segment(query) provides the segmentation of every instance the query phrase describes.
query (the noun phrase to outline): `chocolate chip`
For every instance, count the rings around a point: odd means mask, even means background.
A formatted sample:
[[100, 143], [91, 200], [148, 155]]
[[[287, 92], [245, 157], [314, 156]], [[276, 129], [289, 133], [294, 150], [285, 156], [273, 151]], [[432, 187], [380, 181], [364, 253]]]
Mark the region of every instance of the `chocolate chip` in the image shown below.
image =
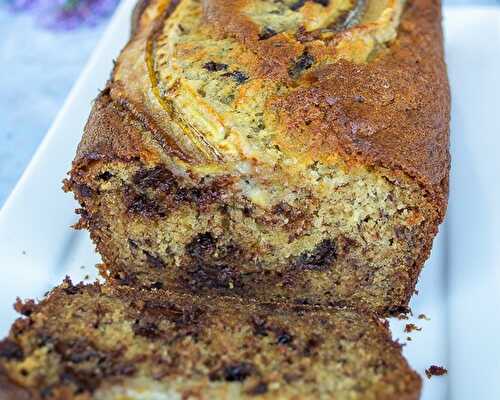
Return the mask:
[[259, 35], [259, 40], [265, 40], [270, 38], [276, 35], [277, 33], [275, 30], [270, 27], [266, 26], [267, 27], [264, 27]]
[[294, 11], [296, 11], [303, 7], [306, 1], [307, 0], [298, 0], [290, 6], [290, 9]]
[[238, 84], [242, 84], [248, 80], [249, 78], [246, 74], [240, 71], [234, 71], [223, 74], [222, 76], [227, 77], [232, 77]]
[[54, 341], [54, 347], [55, 351], [59, 354], [64, 361], [69, 362], [75, 364], [79, 364], [84, 362], [93, 361], [97, 361], [101, 359], [104, 353], [99, 352], [91, 343], [84, 339], [77, 339], [79, 340], [66, 341], [62, 340]]
[[293, 339], [293, 337], [289, 334], [285, 332], [283, 332], [279, 334], [277, 338], [277, 343], [280, 345], [286, 345], [291, 343]]
[[209, 373], [209, 379], [212, 381], [217, 381], [224, 380], [230, 382], [241, 382], [248, 378], [248, 377], [256, 372], [256, 368], [253, 364], [245, 362], [238, 362], [236, 363], [228, 364]]
[[75, 188], [80, 195], [81, 197], [85, 198], [92, 197], [93, 195], [93, 191], [88, 185], [82, 184], [75, 184]]
[[229, 382], [234, 382], [238, 381], [239, 382], [243, 381], [250, 376], [254, 372], [255, 368], [252, 364], [244, 362], [240, 363], [237, 363], [225, 366], [223, 371], [224, 375], [224, 379]]
[[161, 259], [159, 256], [154, 255], [149, 252], [145, 250], [143, 250], [144, 254], [145, 254], [147, 263], [153, 267], [157, 269], [163, 269], [165, 268], [165, 264]]
[[109, 171], [106, 171], [96, 176], [96, 179], [99, 180], [105, 181], [109, 181], [113, 176]]
[[139, 189], [144, 190], [149, 188], [154, 189], [158, 189], [164, 192], [170, 192], [175, 185], [175, 181], [174, 177], [170, 171], [165, 167], [160, 165], [153, 168], [147, 169], [141, 169], [133, 176], [132, 181]]
[[227, 66], [229, 65], [221, 63], [217, 63], [213, 61], [208, 61], [210, 62], [206, 62], [203, 66], [203, 68], [210, 72], [216, 72], [220, 71], [225, 70], [229, 67]]
[[154, 282], [156, 283], [151, 284], [149, 288], [152, 289], [159, 289], [157, 290], [163, 289], [164, 286], [163, 283], [159, 282]]
[[136, 321], [132, 327], [133, 331], [136, 335], [145, 337], [150, 338], [157, 338], [160, 332], [156, 323], [147, 319], [148, 318], [144, 318]]
[[304, 253], [298, 257], [295, 263], [298, 267], [306, 269], [321, 269], [326, 267], [330, 267], [335, 260], [337, 255], [337, 251], [336, 246], [334, 241], [330, 239], [326, 239], [319, 243], [316, 247], [312, 252], [308, 252]]
[[186, 246], [186, 250], [189, 255], [194, 258], [199, 259], [203, 259], [211, 255], [215, 252], [216, 246], [216, 240], [210, 232], [199, 234]]
[[[291, 5], [290, 7], [293, 11], [297, 11], [299, 9], [304, 5], [307, 0], [298, 0], [298, 1]], [[330, 1], [331, 0], [310, 0], [313, 2], [321, 5], [325, 7], [329, 5]]]
[[289, 74], [293, 79], [297, 79], [303, 71], [309, 69], [314, 63], [314, 59], [312, 55], [310, 55], [306, 50], [295, 62], [288, 70]]
[[87, 361], [91, 359], [95, 359], [99, 357], [99, 353], [94, 350], [94, 349], [84, 345], [80, 344], [71, 348], [71, 350], [68, 355], [67, 359], [71, 362], [76, 364], [81, 363]]
[[21, 360], [25, 357], [22, 349], [16, 342], [12, 340], [7, 338], [0, 342], [0, 358], [4, 358], [8, 360]]
[[247, 394], [254, 396], [260, 395], [264, 394], [268, 392], [268, 384], [264, 382], [261, 382], [256, 385], [248, 390], [247, 389]]
[[163, 217], [166, 215], [166, 211], [164, 209], [161, 204], [157, 203], [154, 199], [150, 199], [146, 194], [136, 192], [133, 188], [129, 187], [125, 189], [123, 194], [124, 198], [124, 202], [127, 208], [128, 213], [140, 215], [146, 217]]

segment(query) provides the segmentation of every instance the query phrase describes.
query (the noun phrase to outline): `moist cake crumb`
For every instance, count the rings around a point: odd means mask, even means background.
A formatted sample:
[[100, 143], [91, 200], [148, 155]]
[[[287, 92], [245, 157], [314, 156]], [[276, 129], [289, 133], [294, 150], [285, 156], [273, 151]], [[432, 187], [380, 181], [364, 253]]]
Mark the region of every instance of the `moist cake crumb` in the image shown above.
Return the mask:
[[31, 300], [16, 303], [16, 309], [23, 315], [13, 325], [8, 337], [0, 342], [0, 398], [11, 400], [29, 399], [38, 400], [116, 400], [135, 397], [132, 393], [142, 393], [143, 398], [152, 398], [159, 393], [169, 393], [180, 398], [189, 398], [197, 393], [205, 399], [303, 399], [334, 398], [338, 400], [380, 400], [419, 399], [421, 379], [408, 365], [401, 353], [401, 347], [391, 339], [387, 326], [370, 312], [323, 307], [247, 302], [233, 298], [185, 295], [160, 289], [144, 290], [98, 284], [74, 284], [68, 278], [38, 303]]

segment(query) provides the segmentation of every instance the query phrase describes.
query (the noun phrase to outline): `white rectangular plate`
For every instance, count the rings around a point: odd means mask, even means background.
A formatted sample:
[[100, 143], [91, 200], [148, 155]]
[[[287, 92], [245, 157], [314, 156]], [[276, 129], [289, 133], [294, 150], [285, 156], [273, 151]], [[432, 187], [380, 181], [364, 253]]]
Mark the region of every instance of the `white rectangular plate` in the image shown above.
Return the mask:
[[[413, 367], [421, 374], [432, 364], [443, 365], [449, 369], [449, 376], [424, 381], [424, 399], [500, 399], [500, 348], [497, 331], [500, 326], [500, 232], [499, 187], [500, 97], [500, 10], [495, 8], [447, 8], [445, 12], [446, 51], [453, 96], [452, 131], [453, 169], [451, 183], [450, 204], [447, 220], [436, 240], [431, 258], [427, 263], [418, 285], [420, 294], [413, 299], [412, 307], [415, 317], [409, 321], [390, 321], [394, 336], [406, 345], [404, 351]], [[93, 266], [100, 261], [86, 233], [73, 231], [69, 226], [77, 221], [73, 197], [61, 191], [61, 181], [69, 169], [94, 97], [105, 84], [112, 67], [112, 62], [128, 39], [130, 14], [136, 0], [125, 0], [119, 7], [102, 39], [70, 94], [65, 104], [15, 189], [0, 213], [0, 261], [2, 281], [0, 288], [0, 335], [4, 335], [15, 316], [11, 305], [16, 297], [39, 297], [68, 274], [76, 281], [88, 274], [92, 280], [96, 275]], [[403, 333], [404, 325], [410, 321], [424, 329], [409, 335]], [[430, 317], [430, 321], [415, 318], [422, 313]]]

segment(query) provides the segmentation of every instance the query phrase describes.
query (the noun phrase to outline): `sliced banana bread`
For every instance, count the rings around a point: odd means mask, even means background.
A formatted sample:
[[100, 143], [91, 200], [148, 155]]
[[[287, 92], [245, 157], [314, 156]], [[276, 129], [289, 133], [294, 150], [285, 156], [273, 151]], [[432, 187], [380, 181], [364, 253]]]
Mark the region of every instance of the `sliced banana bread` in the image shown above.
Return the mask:
[[0, 342], [0, 400], [46, 399], [60, 400], [85, 399], [119, 400], [258, 399], [359, 399], [407, 400], [419, 398], [421, 378], [411, 370], [401, 354], [400, 346], [392, 341], [386, 326], [376, 317], [347, 310], [271, 304], [244, 303], [233, 298], [198, 298], [160, 290], [140, 291], [129, 288], [82, 284], [74, 285], [68, 279], [38, 304], [32, 301], [17, 302], [16, 309], [25, 316], [14, 322], [8, 337]]
[[449, 93], [442, 48], [440, 3], [436, 0], [342, 0], [336, 1], [274, 0], [151, 0], [138, 6], [131, 40], [118, 58], [111, 79], [95, 103], [65, 188], [74, 192], [81, 205], [79, 227], [88, 228], [107, 266], [105, 275], [125, 283], [210, 294], [239, 295], [269, 301], [363, 306], [382, 315], [405, 309], [446, 208], [449, 164], [448, 139], [449, 115]]

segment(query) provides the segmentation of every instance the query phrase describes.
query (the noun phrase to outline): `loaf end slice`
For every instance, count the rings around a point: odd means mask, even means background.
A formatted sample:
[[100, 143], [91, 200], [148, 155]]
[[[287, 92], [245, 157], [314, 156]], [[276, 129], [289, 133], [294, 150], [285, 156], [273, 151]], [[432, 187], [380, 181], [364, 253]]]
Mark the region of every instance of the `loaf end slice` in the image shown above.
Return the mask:
[[401, 354], [401, 347], [392, 341], [386, 325], [373, 315], [338, 309], [249, 303], [227, 298], [204, 298], [181, 295], [165, 291], [144, 291], [91, 284], [73, 285], [68, 279], [39, 303], [17, 301], [16, 308], [23, 316], [14, 323], [8, 337], [0, 342], [0, 400], [39, 399], [121, 399], [332, 399], [418, 399], [421, 386], [420, 378], [409, 366]]

